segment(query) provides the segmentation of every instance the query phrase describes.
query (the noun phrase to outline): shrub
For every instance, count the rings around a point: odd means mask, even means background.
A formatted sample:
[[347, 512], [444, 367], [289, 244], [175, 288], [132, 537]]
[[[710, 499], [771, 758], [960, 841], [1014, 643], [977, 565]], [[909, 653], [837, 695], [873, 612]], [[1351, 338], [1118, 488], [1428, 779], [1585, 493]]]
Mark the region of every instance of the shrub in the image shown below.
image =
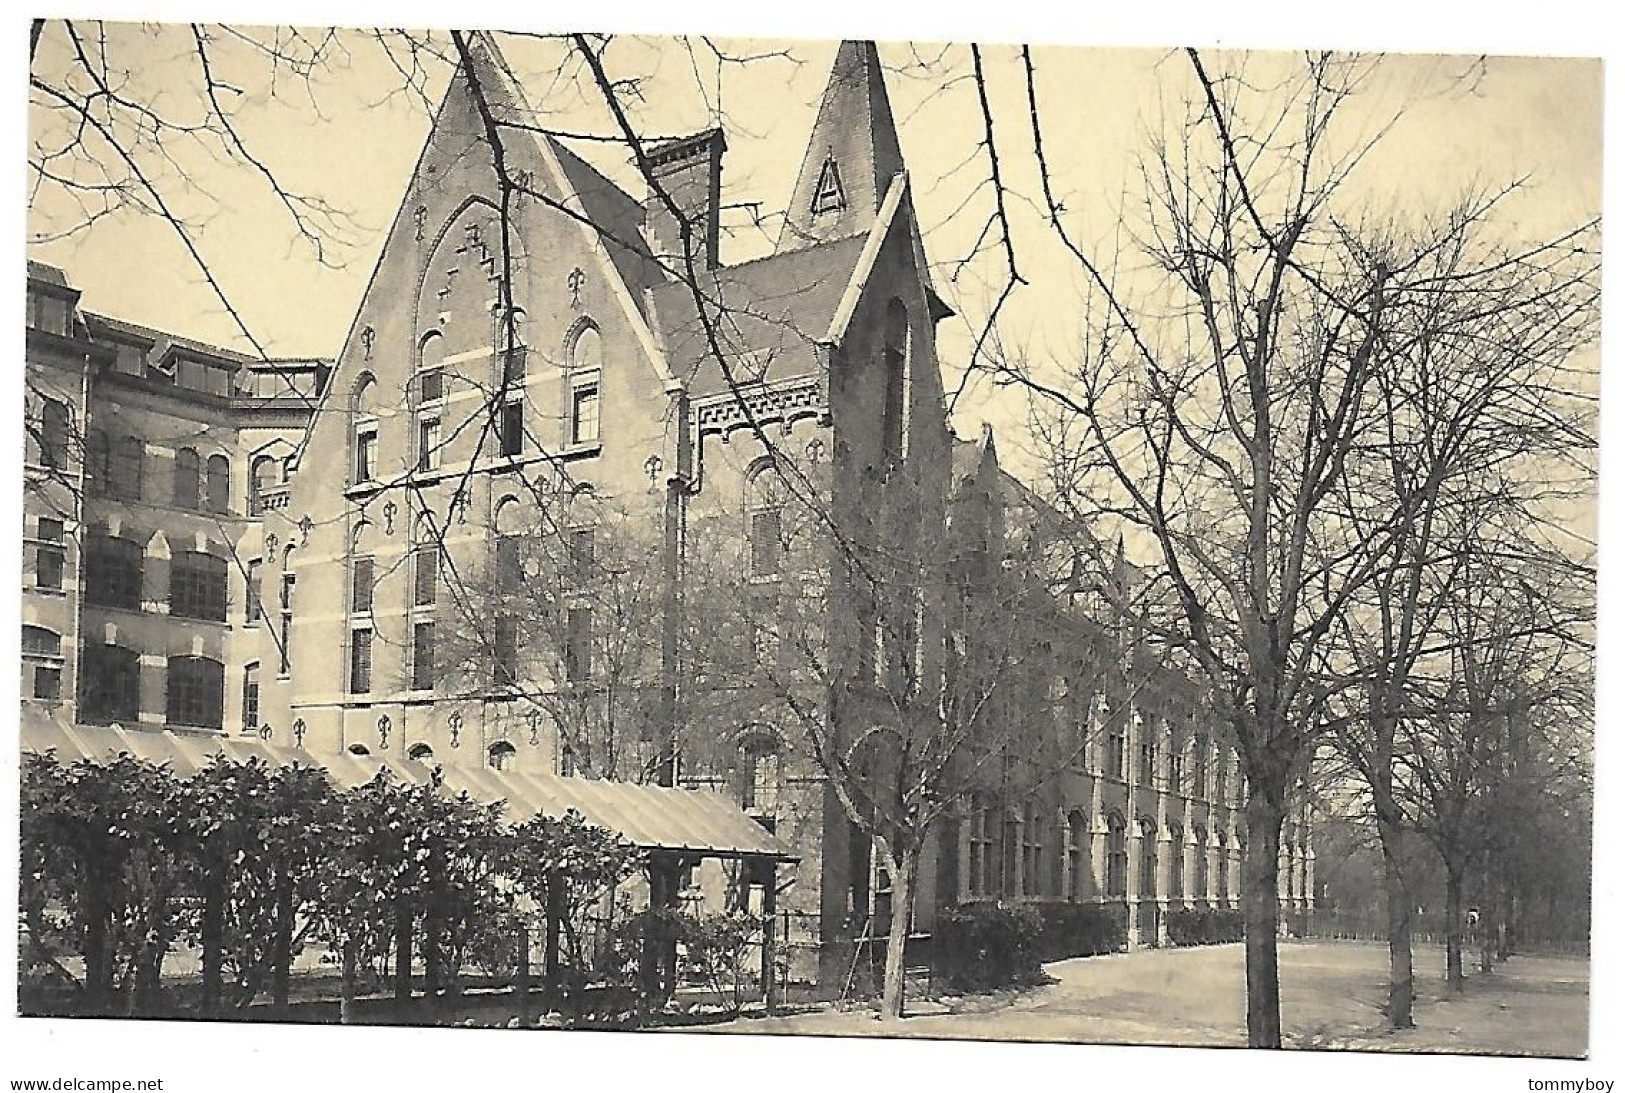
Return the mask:
[[936, 970], [953, 989], [964, 991], [986, 990], [1015, 984], [1030, 983], [1042, 978], [1039, 943], [1045, 926], [1038, 912], [1031, 908], [976, 904], [950, 910], [939, 918], [936, 943], [938, 966]]
[[1243, 940], [1244, 930], [1242, 915], [1238, 910], [1206, 908], [1184, 908], [1168, 912], [1168, 935], [1170, 945], [1179, 947], [1233, 942]]
[[1090, 956], [1121, 951], [1127, 943], [1127, 908], [1122, 904], [1089, 904], [1056, 903], [1043, 905], [1040, 910], [1043, 920], [1043, 933], [1039, 943], [1043, 960], [1054, 960], [1082, 956]]

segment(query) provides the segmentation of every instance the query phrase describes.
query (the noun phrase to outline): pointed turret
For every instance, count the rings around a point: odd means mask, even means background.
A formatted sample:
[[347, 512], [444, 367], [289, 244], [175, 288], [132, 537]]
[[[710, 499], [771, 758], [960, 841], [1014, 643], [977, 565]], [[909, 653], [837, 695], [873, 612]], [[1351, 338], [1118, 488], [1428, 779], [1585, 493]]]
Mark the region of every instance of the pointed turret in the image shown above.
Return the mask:
[[839, 47], [792, 195], [777, 249], [782, 252], [820, 241], [844, 238], [869, 229], [891, 182], [904, 166], [877, 48], [873, 42], [843, 41]]

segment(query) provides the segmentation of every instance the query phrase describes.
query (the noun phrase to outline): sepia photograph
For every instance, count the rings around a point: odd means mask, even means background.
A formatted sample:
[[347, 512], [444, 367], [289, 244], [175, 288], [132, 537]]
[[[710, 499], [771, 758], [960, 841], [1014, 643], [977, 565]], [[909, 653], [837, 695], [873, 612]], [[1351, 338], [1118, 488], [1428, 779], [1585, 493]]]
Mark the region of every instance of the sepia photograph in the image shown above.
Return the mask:
[[[352, 27], [49, 17], [28, 21], [22, 454], [14, 1020], [89, 1044], [139, 1026], [203, 1050], [237, 1023], [263, 1030], [264, 1081], [311, 1026], [393, 1026], [387, 1054], [575, 1043], [568, 1032], [688, 1032], [685, 1059], [720, 1075], [768, 1049], [723, 1034], [1519, 1057], [1506, 1089], [1574, 1075], [1609, 1032], [1592, 1019], [1596, 773], [1604, 61], [1591, 57], [1315, 48], [1311, 35], [1279, 47], [954, 39], [917, 17], [917, 39], [374, 27], [400, 14], [354, 9]], [[11, 1087], [163, 1089], [160, 1065], [78, 1051], [3, 1077], [126, 1081]]]

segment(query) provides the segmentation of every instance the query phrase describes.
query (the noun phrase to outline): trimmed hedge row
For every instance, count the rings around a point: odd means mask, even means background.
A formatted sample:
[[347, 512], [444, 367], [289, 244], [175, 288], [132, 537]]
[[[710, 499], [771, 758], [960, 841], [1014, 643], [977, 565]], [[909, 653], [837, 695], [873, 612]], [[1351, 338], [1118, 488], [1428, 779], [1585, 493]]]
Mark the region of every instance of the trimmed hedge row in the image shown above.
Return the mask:
[[1232, 909], [1196, 908], [1183, 908], [1168, 912], [1168, 937], [1170, 945], [1178, 947], [1235, 942], [1244, 940], [1244, 924], [1241, 911]]
[[1044, 925], [1040, 946], [1043, 960], [1047, 961], [1082, 956], [1091, 956], [1122, 951], [1126, 947], [1128, 914], [1126, 905], [1121, 903], [1096, 904], [1051, 903], [1041, 905], [1039, 909]]
[[1045, 925], [1039, 913], [1029, 906], [1014, 907], [1001, 904], [976, 904], [949, 910], [939, 918], [936, 937], [937, 973], [952, 990], [977, 991], [1040, 981], [1043, 977], [1039, 944]]

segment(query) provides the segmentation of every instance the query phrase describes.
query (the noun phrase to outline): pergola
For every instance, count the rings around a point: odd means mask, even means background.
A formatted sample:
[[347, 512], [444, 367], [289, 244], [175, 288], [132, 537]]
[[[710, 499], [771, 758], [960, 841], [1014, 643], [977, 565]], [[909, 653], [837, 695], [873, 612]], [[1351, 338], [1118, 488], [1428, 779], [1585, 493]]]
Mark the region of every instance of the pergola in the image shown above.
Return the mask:
[[[705, 858], [740, 861], [763, 888], [762, 909], [766, 922], [762, 951], [762, 978], [767, 1004], [774, 1003], [776, 865], [797, 857], [782, 840], [717, 793], [651, 785], [427, 763], [385, 754], [319, 754], [248, 735], [232, 737], [216, 733], [68, 725], [43, 717], [24, 718], [21, 736], [23, 754], [54, 754], [60, 762], [94, 761], [122, 754], [168, 767], [183, 778], [203, 769], [219, 754], [243, 763], [251, 759], [270, 765], [299, 765], [323, 770], [337, 789], [349, 789], [369, 782], [383, 769], [404, 783], [425, 785], [438, 775], [442, 790], [486, 804], [505, 803], [510, 819], [519, 820], [538, 814], [559, 818], [572, 809], [593, 825], [617, 834], [644, 852], [648, 863], [650, 906], [668, 908], [677, 905], [677, 876], [684, 862]], [[547, 908], [547, 939], [544, 976], [550, 996], [555, 989], [558, 954], [557, 910]], [[675, 950], [656, 963], [646, 958], [642, 971], [651, 994], [671, 984]]]

